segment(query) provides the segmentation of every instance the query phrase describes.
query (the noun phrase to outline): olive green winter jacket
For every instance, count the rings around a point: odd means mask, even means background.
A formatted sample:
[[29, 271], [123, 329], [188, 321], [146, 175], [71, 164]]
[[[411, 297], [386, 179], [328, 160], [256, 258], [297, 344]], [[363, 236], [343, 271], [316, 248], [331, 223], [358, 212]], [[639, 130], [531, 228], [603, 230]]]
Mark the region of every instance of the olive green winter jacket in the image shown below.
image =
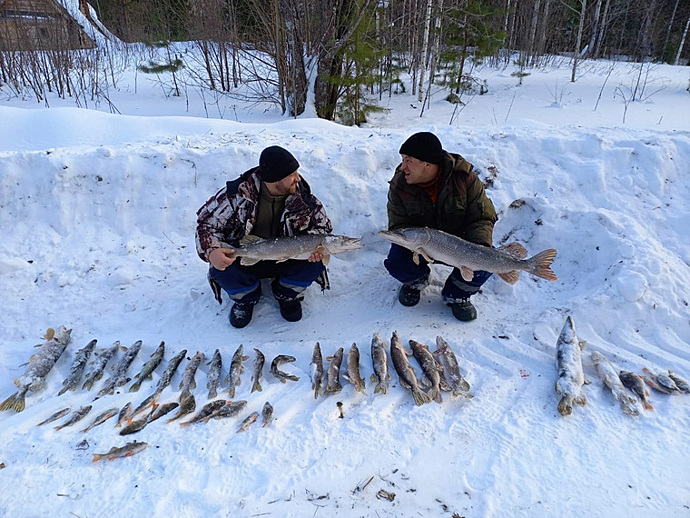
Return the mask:
[[441, 169], [438, 197], [435, 205], [425, 190], [415, 185], [408, 184], [399, 164], [390, 183], [387, 206], [389, 230], [402, 227], [428, 227], [438, 229], [478, 244], [492, 247], [492, 235], [494, 223], [498, 220], [492, 201], [486, 196], [483, 184], [473, 169], [472, 165], [459, 155], [445, 152]]

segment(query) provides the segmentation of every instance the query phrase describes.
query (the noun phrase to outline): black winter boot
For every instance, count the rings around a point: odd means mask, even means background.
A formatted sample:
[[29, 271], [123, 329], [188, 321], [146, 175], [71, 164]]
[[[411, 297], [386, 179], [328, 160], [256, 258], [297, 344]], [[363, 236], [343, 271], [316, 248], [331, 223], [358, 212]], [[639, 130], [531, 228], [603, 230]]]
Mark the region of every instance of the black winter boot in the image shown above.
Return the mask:
[[255, 303], [249, 302], [241, 302], [237, 301], [232, 307], [229, 314], [229, 320], [231, 325], [236, 328], [243, 328], [249, 324], [253, 315], [253, 310]]
[[477, 317], [477, 312], [475, 307], [468, 299], [463, 301], [455, 302], [449, 304], [451, 307], [453, 315], [457, 320], [465, 322], [475, 320]]
[[405, 284], [402, 284], [399, 290], [398, 297], [400, 303], [404, 306], [410, 307], [414, 306], [418, 304], [420, 300], [420, 290]]
[[302, 312], [301, 301], [297, 298], [290, 301], [278, 300], [280, 309], [281, 316], [287, 321], [292, 322], [296, 322], [302, 319]]

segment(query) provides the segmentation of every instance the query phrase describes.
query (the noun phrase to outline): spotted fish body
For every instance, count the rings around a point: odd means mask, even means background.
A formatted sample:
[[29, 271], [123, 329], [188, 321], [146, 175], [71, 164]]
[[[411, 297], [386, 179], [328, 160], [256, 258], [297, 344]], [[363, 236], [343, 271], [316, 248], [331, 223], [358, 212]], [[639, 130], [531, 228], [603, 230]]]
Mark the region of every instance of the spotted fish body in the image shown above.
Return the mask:
[[427, 394], [429, 399], [441, 403], [442, 399], [440, 386], [441, 384], [441, 377], [439, 372], [438, 365], [427, 346], [413, 340], [408, 340], [414, 356], [421, 368], [427, 380], [432, 384]]
[[61, 326], [58, 330], [51, 333], [49, 338], [42, 344], [38, 352], [31, 357], [28, 365], [23, 375], [13, 381], [19, 389], [16, 393], [10, 396], [0, 404], [0, 411], [13, 409], [17, 412], [22, 412], [25, 408], [25, 395], [29, 390], [34, 391], [41, 390], [44, 386], [46, 377], [65, 350], [71, 339], [71, 330]]
[[453, 351], [447, 343], [441, 336], [437, 336], [436, 341], [437, 350], [432, 353], [442, 367], [443, 375], [444, 379], [450, 390], [452, 397], [462, 396], [470, 398], [473, 396], [469, 393], [470, 388], [470, 384], [465, 380], [461, 374], [457, 359]]
[[68, 391], [73, 391], [78, 388], [79, 382], [89, 359], [98, 340], [93, 339], [84, 347], [77, 352], [70, 368], [70, 371], [67, 378], [63, 382], [63, 388], [58, 392], [58, 397]]
[[360, 354], [357, 346], [354, 342], [348, 352], [347, 361], [347, 366], [345, 378], [353, 384], [356, 391], [366, 395], [365, 390], [365, 381], [360, 374]]
[[598, 374], [605, 384], [611, 391], [614, 397], [619, 403], [624, 413], [634, 416], [640, 415], [637, 406], [637, 399], [628, 394], [625, 387], [619, 378], [618, 372], [612, 363], [599, 352], [595, 351], [591, 353], [591, 358], [594, 364]]
[[128, 378], [126, 377], [127, 371], [141, 349], [142, 341], [138, 339], [130, 348], [126, 350], [123, 356], [115, 367], [113, 376], [105, 383], [103, 387], [98, 393], [99, 397], [108, 394], [113, 394], [116, 387], [120, 387], [128, 382]]
[[193, 417], [189, 420], [181, 423], [180, 422], [181, 426], [187, 426], [194, 423], [203, 422], [207, 422], [210, 418], [212, 414], [224, 406], [227, 402], [221, 399], [212, 401], [204, 405], [200, 411]]
[[257, 391], [262, 392], [262, 387], [260, 381], [263, 375], [263, 369], [265, 362], [265, 356], [259, 349], [255, 348], [254, 350], [256, 354], [255, 358], [253, 362], [252, 385], [251, 392]]
[[222, 407], [214, 412], [210, 417], [214, 419], [220, 419], [232, 417], [236, 416], [237, 414], [245, 408], [247, 404], [247, 400], [238, 400], [236, 401], [226, 402], [225, 406]]
[[222, 364], [222, 357], [219, 349], [216, 349], [209, 365], [210, 365], [207, 375], [207, 383], [206, 388], [208, 391], [208, 399], [214, 399], [217, 395], [217, 390], [220, 384]]
[[296, 359], [294, 356], [286, 355], [277, 355], [273, 360], [270, 367], [270, 372], [282, 383], [286, 383], [287, 380], [294, 381], [298, 381], [299, 377], [295, 375], [289, 374], [279, 369], [280, 365], [284, 363], [292, 363], [296, 361]]
[[187, 354], [187, 350], [183, 349], [169, 361], [167, 366], [158, 382], [155, 392], [155, 397], [161, 394], [164, 389], [171, 383], [172, 378], [186, 354]]
[[319, 395], [324, 393], [323, 386], [324, 370], [322, 353], [319, 342], [316, 342], [313, 350], [312, 359], [310, 364], [311, 372], [312, 389], [314, 392], [314, 399], [317, 399]]
[[583, 391], [583, 386], [586, 382], [582, 365], [581, 352], [585, 345], [585, 341], [579, 341], [576, 332], [574, 323], [571, 316], [568, 316], [557, 342], [557, 356], [558, 378], [555, 388], [561, 399], [558, 405], [558, 411], [562, 416], [572, 415], [573, 405], [587, 405], [587, 399]]
[[371, 355], [373, 366], [373, 373], [371, 377], [372, 382], [376, 383], [374, 390], [374, 393], [383, 394], [387, 394], [387, 384], [390, 377], [388, 373], [387, 356], [386, 348], [378, 333], [375, 333], [371, 343]]
[[112, 417], [118, 414], [119, 409], [115, 407], [107, 410], [101, 414], [97, 416], [91, 424], [87, 427], [81, 431], [85, 433], [89, 431], [93, 428], [103, 423]]
[[128, 402], [119, 412], [117, 421], [116, 426], [117, 428], [121, 427], [124, 423], [128, 421], [128, 420], [132, 414], [132, 403]]
[[401, 386], [408, 389], [412, 392], [414, 400], [416, 405], [421, 405], [431, 401], [428, 395], [423, 392], [419, 386], [418, 381], [405, 352], [397, 331], [394, 331], [391, 340], [390, 351], [391, 349], [391, 356], [395, 369], [398, 374]]
[[101, 379], [106, 366], [108, 362], [120, 346], [120, 341], [115, 341], [111, 347], [101, 349], [97, 352], [91, 369], [85, 376], [85, 381], [81, 389], [91, 390], [93, 384]]
[[153, 372], [161, 362], [164, 356], [165, 348], [165, 342], [161, 340], [161, 343], [151, 356], [149, 360], [144, 365], [139, 373], [135, 376], [136, 382], [131, 385], [128, 392], [137, 392], [140, 388], [142, 383], [146, 380], [150, 380], [153, 378], [152, 374]]
[[249, 357], [243, 355], [243, 347], [241, 344], [236, 350], [232, 358], [229, 372], [225, 381], [229, 384], [227, 391], [230, 398], [235, 398], [236, 387], [241, 384], [241, 375], [244, 370], [243, 360], [244, 362]]
[[57, 420], [63, 417], [69, 413], [71, 409], [71, 407], [68, 407], [56, 412], [49, 417], [43, 421], [37, 424], [37, 426], [41, 426]]
[[383, 238], [410, 250], [414, 253], [413, 258], [418, 265], [420, 254], [430, 263], [437, 261], [459, 269], [464, 280], [470, 283], [476, 271], [486, 271], [494, 273], [510, 284], [515, 284], [519, 278], [519, 270], [549, 280], [556, 282], [557, 278], [550, 267], [556, 255], [556, 249], [548, 249], [531, 258], [525, 259], [527, 252], [521, 244], [512, 243], [498, 249], [476, 244], [439, 230], [425, 227], [410, 227], [378, 232]]
[[196, 388], [195, 375], [200, 364], [204, 359], [204, 353], [198, 350], [194, 357], [193, 356], [183, 373], [181, 382], [178, 388], [183, 392], [192, 390]]
[[262, 418], [262, 427], [267, 427], [272, 423], [273, 419], [273, 408], [270, 402], [266, 401], [263, 407], [261, 416]]
[[62, 424], [54, 427], [55, 430], [60, 430], [65, 427], [70, 426], [74, 424], [82, 419], [91, 411], [92, 407], [90, 404], [86, 406], [82, 407], [72, 413], [68, 420]]
[[238, 429], [236, 433], [240, 433], [244, 432], [257, 420], [259, 416], [259, 412], [252, 412], [249, 416], [244, 419], [241, 425]]
[[104, 459], [111, 461], [117, 458], [128, 457], [140, 452], [144, 450], [148, 445], [147, 443], [134, 441], [122, 447], [114, 447], [105, 454], [93, 454], [93, 458], [92, 463]]
[[632, 372], [621, 370], [619, 373], [619, 378], [622, 383], [637, 396], [646, 410], [654, 410], [654, 409], [650, 402], [650, 395], [641, 376]]
[[342, 386], [339, 377], [340, 369], [344, 352], [344, 348], [340, 347], [330, 361], [330, 363], [326, 373], [326, 380], [325, 393], [336, 393], [342, 391]]
[[307, 260], [314, 252], [318, 252], [325, 256], [361, 249], [364, 245], [360, 243], [361, 239], [329, 234], [302, 234], [294, 236], [290, 236], [267, 239], [245, 239], [240, 247], [223, 246], [234, 251], [236, 257], [240, 257], [240, 264], [249, 266], [263, 260], [270, 260], [280, 262], [290, 259]]

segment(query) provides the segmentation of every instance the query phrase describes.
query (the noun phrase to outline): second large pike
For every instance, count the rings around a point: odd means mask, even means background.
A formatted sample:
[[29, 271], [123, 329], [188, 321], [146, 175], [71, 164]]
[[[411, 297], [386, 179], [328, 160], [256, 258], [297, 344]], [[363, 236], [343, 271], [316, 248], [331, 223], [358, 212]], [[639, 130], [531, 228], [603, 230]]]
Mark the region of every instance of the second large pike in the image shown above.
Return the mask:
[[419, 264], [419, 254], [431, 263], [437, 261], [459, 269], [464, 280], [470, 282], [473, 278], [475, 271], [485, 271], [495, 273], [510, 285], [518, 282], [520, 270], [551, 281], [556, 281], [557, 277], [550, 267], [556, 255], [556, 249], [548, 249], [526, 260], [527, 250], [518, 243], [511, 243], [500, 248], [495, 248], [479, 245], [439, 230], [425, 227], [411, 227], [387, 231], [380, 231], [379, 235], [389, 241], [412, 251], [415, 263]]

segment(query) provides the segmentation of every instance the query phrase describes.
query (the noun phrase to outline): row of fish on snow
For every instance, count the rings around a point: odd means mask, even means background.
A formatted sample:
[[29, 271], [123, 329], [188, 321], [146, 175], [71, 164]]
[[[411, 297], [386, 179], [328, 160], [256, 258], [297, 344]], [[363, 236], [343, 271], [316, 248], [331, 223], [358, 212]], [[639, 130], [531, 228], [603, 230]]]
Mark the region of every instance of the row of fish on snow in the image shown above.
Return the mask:
[[[617, 369], [601, 352], [593, 351], [590, 356], [598, 375], [611, 392], [614, 398], [619, 402], [624, 413], [634, 416], [639, 415], [638, 398], [645, 410], [653, 410], [650, 400], [650, 394], [646, 386], [661, 394], [671, 394], [690, 393], [690, 384], [670, 369], [665, 370], [643, 368], [643, 376], [630, 371]], [[578, 339], [573, 318], [568, 316], [557, 342], [557, 354], [558, 378], [555, 388], [561, 398], [558, 404], [558, 412], [563, 416], [572, 415], [573, 405], [584, 405], [588, 402], [583, 390], [584, 385], [589, 383], [585, 376], [582, 361], [582, 354], [586, 341]]]
[[[410, 390], [417, 405], [442, 400], [441, 390], [450, 391], [453, 396], [471, 397], [469, 383], [462, 377], [456, 357], [443, 338], [437, 337], [438, 349], [433, 354], [422, 344], [410, 339], [411, 350], [424, 372], [423, 380], [419, 382], [398, 333], [394, 332], [391, 339], [390, 354], [401, 385]], [[170, 422], [196, 411], [196, 401], [192, 391], [196, 387], [195, 375], [205, 355], [198, 351], [190, 360], [181, 377], [179, 401], [159, 404], [158, 400], [164, 389], [168, 386], [187, 352], [183, 350], [170, 359], [153, 393], [133, 409], [131, 401], [122, 408], [111, 408], [100, 414], [81, 432], [86, 432], [115, 416], [122, 436], [141, 431], [150, 423], [177, 409], [177, 413], [166, 421]], [[95, 339], [76, 352], [67, 376], [57, 396], [76, 389], [89, 390], [102, 378], [108, 362], [120, 350], [124, 351], [120, 359], [111, 368], [113, 373], [98, 392], [96, 398], [114, 393], [116, 389], [130, 382], [127, 372], [141, 349], [142, 341], [137, 341], [127, 349], [116, 342], [111, 346], [94, 351], [97, 343]], [[26, 394], [30, 391], [39, 391], [45, 386], [46, 378], [71, 341], [71, 330], [61, 326], [57, 330], [49, 329], [37, 353], [31, 356], [24, 374], [13, 381], [19, 390], [0, 403], [0, 411], [13, 410], [20, 412], [25, 409]], [[246, 407], [248, 401], [216, 399], [221, 384], [222, 356], [217, 348], [210, 362], [207, 377], [208, 403], [182, 425], [236, 416]], [[342, 346], [325, 363], [318, 341], [314, 347], [311, 365], [311, 377], [313, 396], [341, 392], [340, 370], [344, 354]], [[385, 394], [388, 389], [388, 354], [386, 345], [376, 333], [371, 344], [374, 393]], [[244, 361], [248, 359], [241, 344], [233, 355], [225, 382], [229, 398], [235, 398], [235, 388], [240, 385]], [[153, 379], [152, 375], [165, 356], [165, 342], [161, 343], [136, 376], [128, 392], [138, 392], [144, 381]], [[345, 378], [353, 384], [355, 390], [364, 393], [366, 384], [360, 373], [360, 355], [356, 344], [352, 344], [347, 354]], [[91, 413], [92, 405], [85, 405], [71, 413], [71, 406], [58, 411], [37, 425], [42, 426], [69, 415], [65, 421], [55, 427], [56, 431], [75, 424]], [[280, 365], [297, 361], [292, 355], [277, 355], [270, 364], [270, 373], [281, 382], [298, 381], [299, 377], [281, 370]], [[259, 349], [255, 349], [251, 392], [260, 391], [266, 357]], [[135, 441], [120, 448], [115, 448], [106, 454], [95, 454], [94, 460], [132, 455], [143, 449], [145, 443]], [[266, 401], [261, 414], [264, 427], [273, 420], [273, 406]], [[242, 423], [237, 432], [246, 431], [259, 417], [259, 412], [252, 412]]]

